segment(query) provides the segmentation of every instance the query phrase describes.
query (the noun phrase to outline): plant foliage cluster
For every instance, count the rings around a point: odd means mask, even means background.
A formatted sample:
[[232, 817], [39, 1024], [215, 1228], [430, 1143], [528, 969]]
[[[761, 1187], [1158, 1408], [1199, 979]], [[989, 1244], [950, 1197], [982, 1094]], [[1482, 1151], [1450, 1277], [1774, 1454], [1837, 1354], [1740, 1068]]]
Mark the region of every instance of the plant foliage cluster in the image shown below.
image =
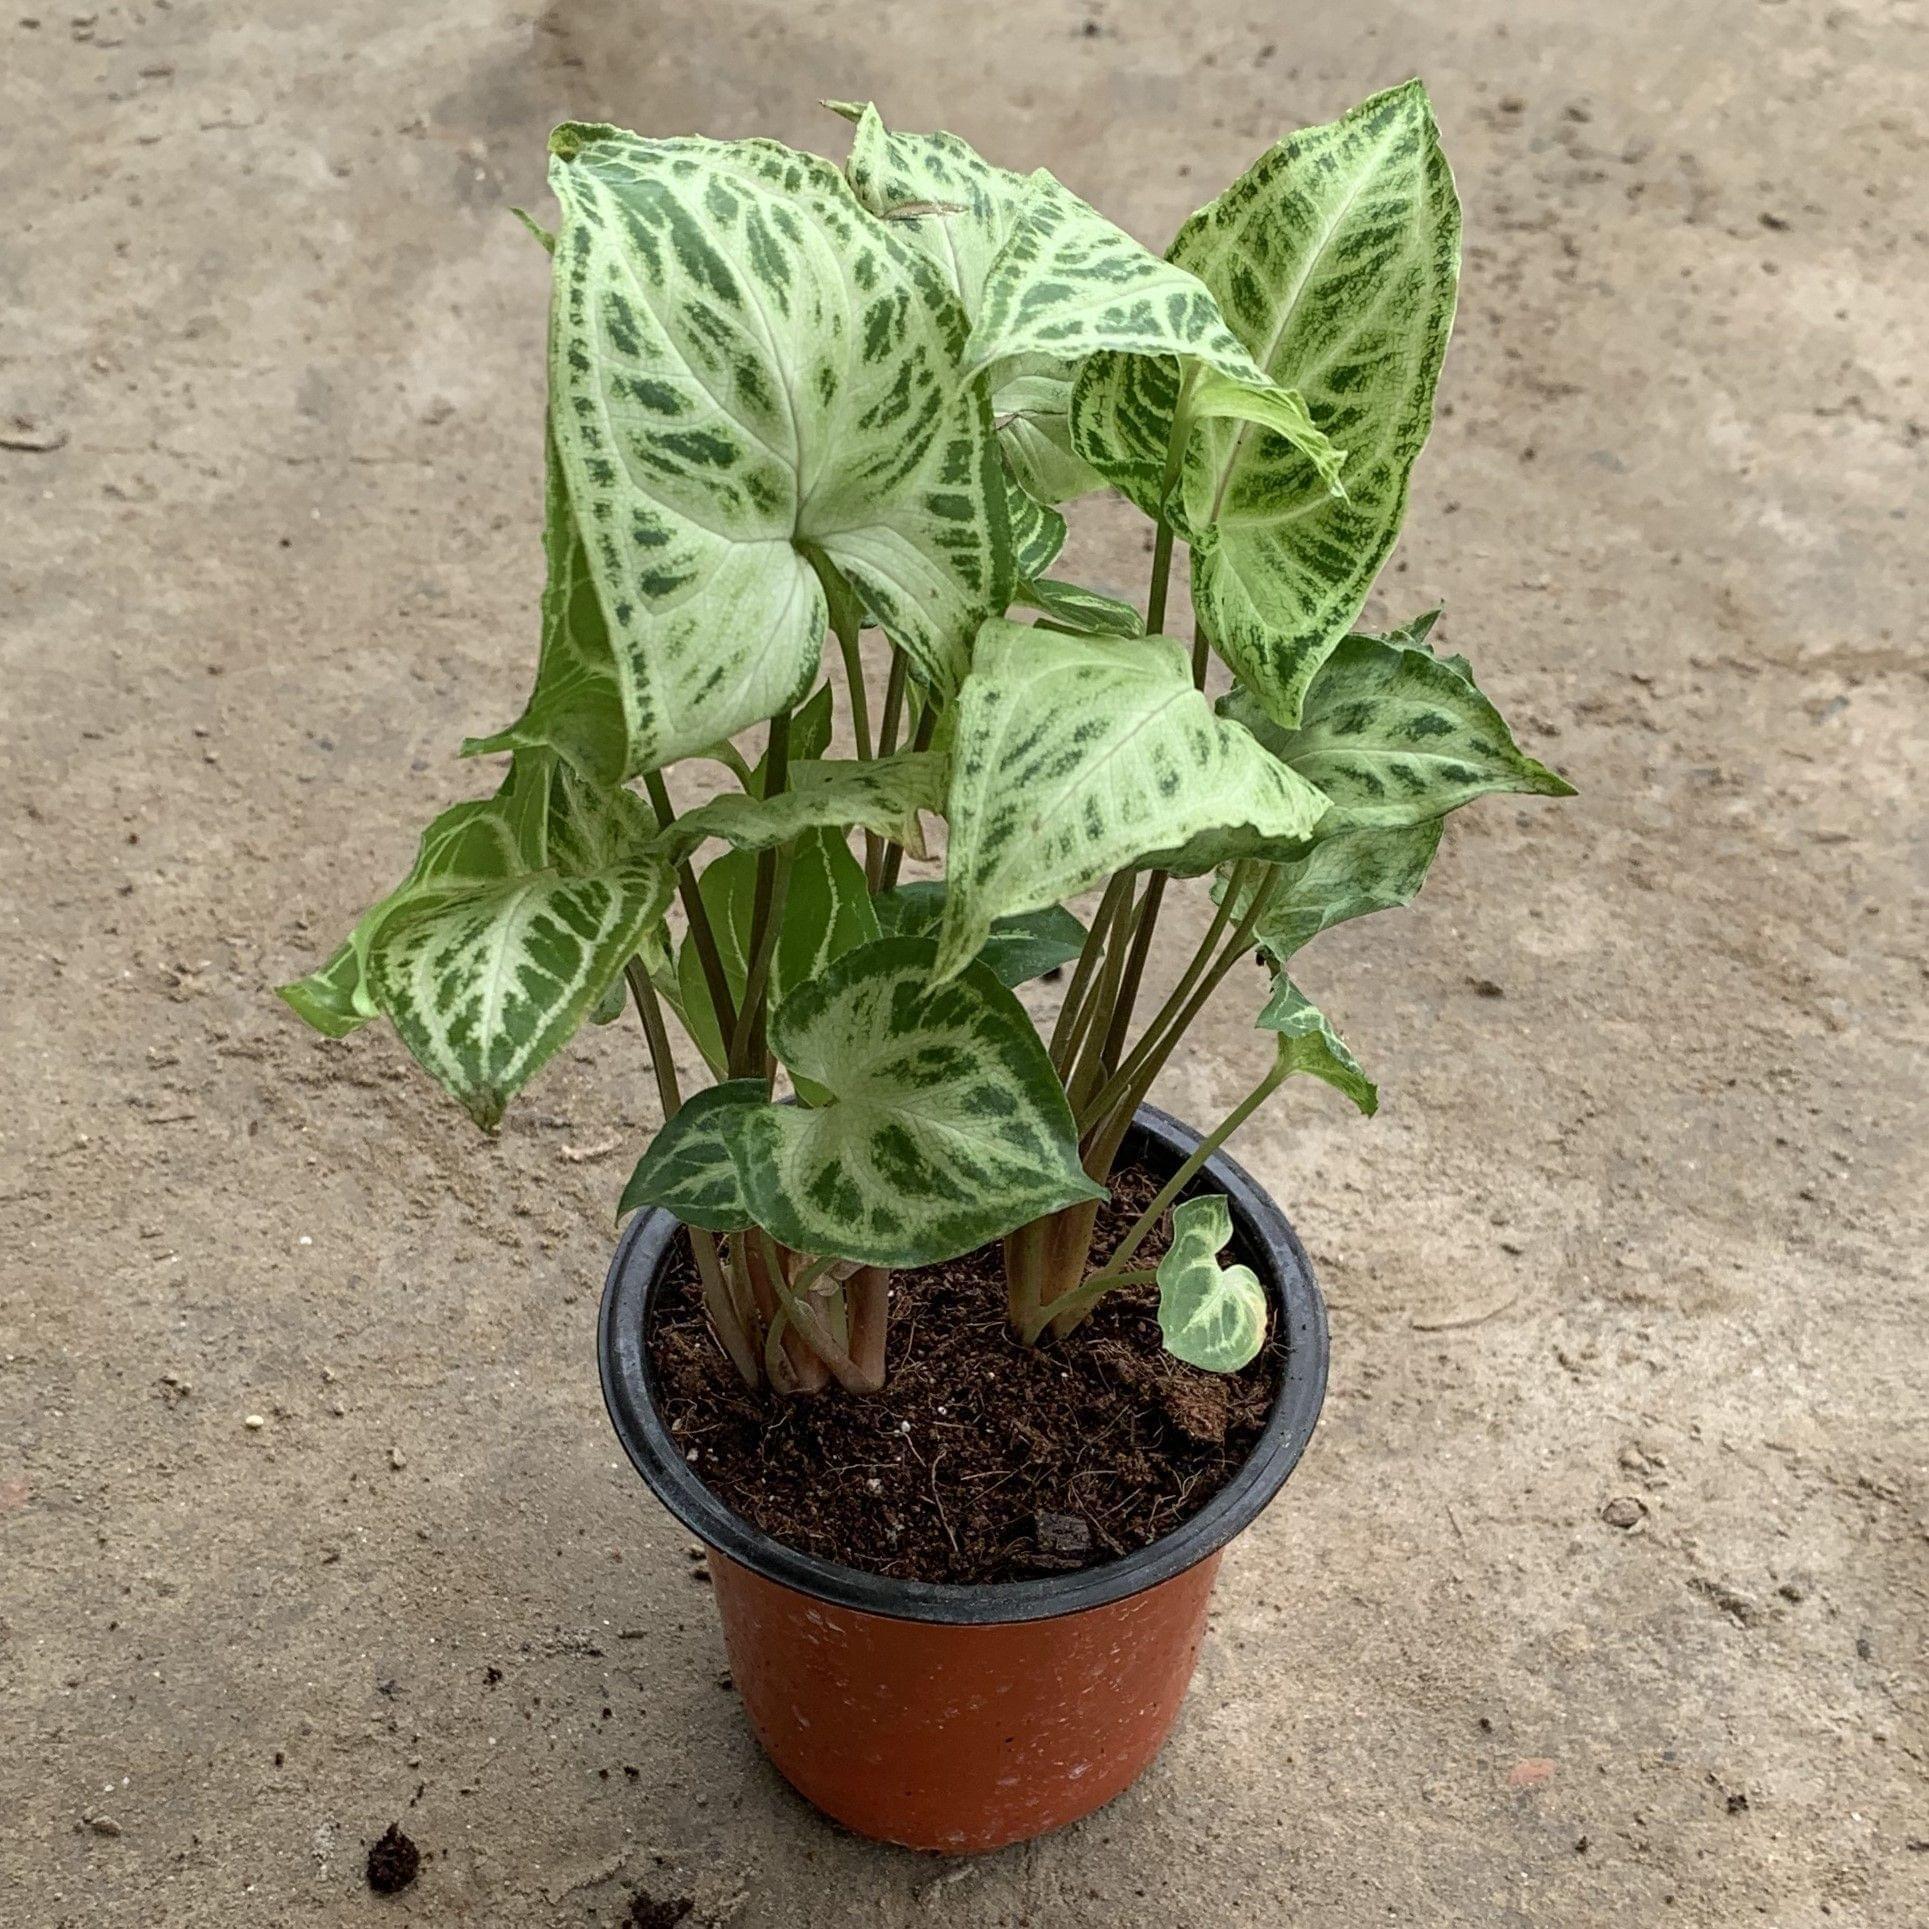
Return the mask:
[[[1264, 1342], [1266, 1300], [1250, 1269], [1221, 1260], [1233, 1231], [1223, 1198], [1185, 1199], [1156, 1275], [1131, 1260], [1202, 1161], [1291, 1075], [1311, 1073], [1371, 1112], [1376, 1088], [1288, 972], [1297, 950], [1333, 924], [1411, 900], [1452, 810], [1489, 791], [1563, 795], [1569, 786], [1520, 750], [1462, 658], [1433, 652], [1428, 615], [1384, 636], [1350, 629], [1399, 531], [1455, 307], [1460, 212], [1424, 89], [1412, 82], [1279, 143], [1153, 255], [1047, 173], [1008, 172], [950, 135], [893, 132], [871, 106], [839, 105], [854, 131], [845, 167], [764, 140], [646, 139], [607, 125], [564, 124], [551, 139], [552, 261], [541, 648], [533, 691], [514, 724], [465, 748], [510, 756], [500, 790], [436, 818], [411, 869], [287, 1001], [332, 1036], [381, 1016], [482, 1127], [581, 1024], [637, 1007], [665, 1115], [621, 1202], [668, 1207], [689, 1226], [715, 1332], [747, 1379], [792, 1391], [880, 1384], [891, 1273], [1003, 1239], [1012, 1324], [1027, 1343], [1070, 1330], [1104, 1290], [1157, 1276], [1166, 1344], [1202, 1367], [1237, 1368]], [[1094, 1217], [1128, 1123], [1193, 1018], [1238, 960], [1259, 953], [1271, 1063], [1096, 1275], [1087, 1277]], [[1055, 573], [1070, 500], [1111, 488], [1153, 522], [1153, 573], [1143, 611]], [[1140, 1015], [1154, 933], [1172, 880], [1206, 880], [1203, 936], [1154, 1013]], [[679, 814], [665, 772], [695, 760], [722, 766], [731, 789]], [[1013, 988], [1063, 966], [1066, 993], [1043, 1036]], [[1176, 545], [1189, 549], [1193, 642], [1165, 633]], [[685, 1095], [668, 1039], [680, 1024], [715, 1082]], [[903, 861], [933, 858], [930, 819], [944, 820], [942, 879], [903, 880]], [[1213, 656], [1232, 673], [1228, 695], [1206, 694]], [[1065, 901], [1098, 891], [1089, 926]]]

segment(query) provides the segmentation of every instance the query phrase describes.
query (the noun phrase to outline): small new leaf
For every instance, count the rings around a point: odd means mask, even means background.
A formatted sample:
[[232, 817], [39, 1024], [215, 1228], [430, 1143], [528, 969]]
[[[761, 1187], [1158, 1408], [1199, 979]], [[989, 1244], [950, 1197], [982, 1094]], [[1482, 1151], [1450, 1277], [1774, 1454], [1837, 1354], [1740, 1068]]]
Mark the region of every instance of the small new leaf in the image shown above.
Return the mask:
[[1051, 578], [1019, 581], [1014, 600], [1041, 613], [1044, 626], [1069, 634], [1132, 639], [1144, 635], [1143, 619], [1136, 608], [1075, 583]]
[[618, 1208], [618, 1218], [643, 1207], [661, 1206], [685, 1224], [721, 1233], [736, 1232], [752, 1223], [731, 1147], [749, 1113], [765, 1108], [769, 1097], [762, 1079], [744, 1078], [724, 1082], [694, 1094], [658, 1132], [628, 1180]]
[[1378, 1108], [1378, 1090], [1317, 1007], [1313, 1006], [1282, 972], [1275, 977], [1272, 995], [1257, 1021], [1258, 1028], [1276, 1033], [1276, 1066], [1283, 1077], [1302, 1072], [1318, 1078], [1350, 1098], [1364, 1115], [1371, 1116]]
[[1210, 1372], [1236, 1372], [1256, 1357], [1265, 1341], [1268, 1311], [1265, 1291], [1249, 1266], [1221, 1266], [1217, 1256], [1233, 1237], [1229, 1203], [1224, 1195], [1215, 1194], [1183, 1200], [1173, 1210], [1173, 1241], [1155, 1271], [1160, 1291], [1158, 1314], [1163, 1344], [1176, 1358]]

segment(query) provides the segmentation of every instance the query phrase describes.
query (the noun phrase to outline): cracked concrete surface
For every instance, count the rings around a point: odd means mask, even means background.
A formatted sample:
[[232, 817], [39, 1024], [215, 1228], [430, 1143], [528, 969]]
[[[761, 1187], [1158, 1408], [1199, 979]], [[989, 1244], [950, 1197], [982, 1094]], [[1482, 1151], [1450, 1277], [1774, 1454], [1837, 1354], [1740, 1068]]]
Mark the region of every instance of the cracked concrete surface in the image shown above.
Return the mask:
[[[10, 1925], [613, 1924], [639, 1889], [733, 1925], [1883, 1924], [1928, 1920], [1921, 1054], [1923, 19], [1900, 2], [1278, 8], [1255, 4], [695, 5], [183, 1], [52, 11], [21, 1], [0, 27], [5, 889], [0, 1147], [0, 1918]], [[1465, 812], [1421, 906], [1323, 939], [1305, 979], [1387, 1087], [1375, 1122], [1296, 1090], [1242, 1144], [1307, 1238], [1333, 1306], [1335, 1378], [1321, 1434], [1287, 1494], [1228, 1560], [1200, 1676], [1176, 1739], [1139, 1789], [1063, 1837], [961, 1866], [873, 1848], [819, 1823], [758, 1759], [680, 1534], [618, 1460], [593, 1379], [593, 1312], [624, 1150], [652, 1116], [641, 1058], [607, 1035], [583, 1041], [481, 1143], [381, 1035], [319, 1043], [270, 999], [404, 863], [417, 825], [482, 778], [451, 758], [459, 736], [511, 716], [534, 663], [544, 262], [504, 208], [542, 205], [542, 135], [565, 114], [842, 147], [816, 97], [875, 95], [903, 125], [948, 124], [1016, 165], [1047, 164], [1154, 244], [1275, 136], [1417, 69], [1431, 82], [1468, 211], [1465, 287], [1438, 427], [1376, 616], [1448, 601], [1450, 639], [1581, 799]], [[1174, 1110], [1216, 1116], [1248, 1084], [1258, 1046], [1230, 997], [1163, 1092]], [[361, 1885], [365, 1846], [398, 1818], [427, 1857], [413, 1889], [380, 1902]], [[1101, 508], [1079, 541], [1090, 579], [1135, 594], [1138, 533]]]

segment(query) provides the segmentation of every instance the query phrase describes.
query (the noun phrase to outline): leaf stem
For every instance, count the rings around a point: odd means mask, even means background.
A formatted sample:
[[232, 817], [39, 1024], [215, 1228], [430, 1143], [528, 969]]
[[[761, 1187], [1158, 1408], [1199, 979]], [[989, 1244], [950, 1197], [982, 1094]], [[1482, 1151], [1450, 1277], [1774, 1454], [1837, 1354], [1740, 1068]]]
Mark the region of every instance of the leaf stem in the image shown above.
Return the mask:
[[[781, 847], [772, 845], [758, 854], [747, 955], [754, 962], [762, 958], [766, 977], [769, 969], [768, 953], [775, 942], [775, 920], [772, 915]], [[735, 1075], [762, 1071], [765, 1058], [765, 1009], [760, 988], [754, 994], [747, 980], [738, 1021], [723, 1035], [730, 1040], [729, 1062]], [[779, 711], [769, 722], [763, 797], [767, 800], [782, 794], [788, 785], [790, 712]]]
[[[895, 840], [886, 840], [879, 876], [879, 890], [889, 890], [896, 887], [904, 855], [904, 846]], [[921, 706], [910, 747], [915, 753], [928, 749], [937, 722], [937, 706], [927, 701]]]
[[1068, 1074], [1078, 1030], [1079, 1017], [1107, 943], [1107, 932], [1116, 913], [1120, 896], [1131, 891], [1130, 873], [1122, 871], [1114, 874], [1107, 884], [1086, 935], [1051, 1037], [1050, 1052], [1062, 1079]]
[[[1213, 992], [1245, 950], [1278, 881], [1277, 867], [1267, 865], [1266, 875], [1249, 899], [1222, 951], [1208, 964], [1204, 963], [1212, 939], [1224, 926], [1226, 917], [1217, 914], [1190, 966], [1125, 1063], [1078, 1114], [1082, 1137], [1110, 1118], [1120, 1104], [1137, 1090], [1142, 1095]], [[1238, 871], [1218, 910], [1225, 914], [1235, 895], [1241, 875]]]
[[[722, 1038], [726, 1040], [734, 1034], [737, 1015], [711, 921], [701, 895], [693, 866], [687, 856], [677, 867], [679, 897], [685, 911], [690, 942], [694, 945]], [[678, 817], [660, 770], [644, 776], [645, 791], [656, 815], [660, 830], [667, 831]]]
[[[748, 1386], [755, 1390], [761, 1383], [756, 1348], [752, 1345], [742, 1312], [729, 1292], [714, 1236], [701, 1228], [690, 1227], [686, 1230], [699, 1273], [705, 1308], [718, 1341]], [[625, 974], [645, 1032], [665, 1125], [681, 1108], [681, 1098], [669, 1040], [657, 994], [640, 960], [633, 958], [625, 965]]]

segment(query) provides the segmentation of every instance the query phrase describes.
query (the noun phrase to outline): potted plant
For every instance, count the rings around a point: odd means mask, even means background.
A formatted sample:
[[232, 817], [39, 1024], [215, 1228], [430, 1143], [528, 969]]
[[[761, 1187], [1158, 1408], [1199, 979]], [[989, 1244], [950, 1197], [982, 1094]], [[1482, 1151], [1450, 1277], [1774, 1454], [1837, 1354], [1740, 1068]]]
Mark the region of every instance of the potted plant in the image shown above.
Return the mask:
[[[738, 1689], [778, 1766], [829, 1812], [867, 1832], [933, 1848], [988, 1848], [1082, 1815], [1132, 1780], [1160, 1744], [1190, 1675], [1218, 1551], [1277, 1491], [1310, 1434], [1325, 1382], [1325, 1318], [1302, 1252], [1279, 1211], [1221, 1148], [1294, 1074], [1311, 1073], [1371, 1113], [1376, 1088], [1288, 970], [1317, 932], [1414, 897], [1451, 811], [1485, 792], [1567, 795], [1570, 786], [1520, 750], [1462, 658], [1431, 647], [1432, 613], [1386, 634], [1350, 630], [1399, 529], [1454, 309], [1460, 213], [1424, 89], [1410, 82], [1274, 147], [1154, 256], [1046, 173], [1009, 173], [950, 135], [899, 134], [863, 105], [845, 167], [765, 141], [660, 140], [571, 123], [552, 136], [553, 253], [541, 658], [521, 718], [466, 750], [509, 757], [499, 790], [436, 818], [408, 875], [286, 999], [330, 1036], [380, 1015], [482, 1127], [581, 1024], [636, 1008], [664, 1121], [630, 1177], [600, 1328], [605, 1395], [624, 1444], [661, 1499], [706, 1541]], [[1187, 1425], [1141, 1427], [1147, 1386], [1245, 1401], [1237, 1445], [1139, 1518], [1109, 1489], [1048, 1507], [1073, 1387], [1116, 1408], [1154, 1487]], [[1195, 1132], [1145, 1102], [1209, 997], [1248, 959], [1265, 971], [1257, 1082], [1223, 1119]], [[1143, 609], [1054, 574], [1069, 500], [1111, 487], [1150, 519], [1151, 570]], [[1174, 982], [1154, 984], [1154, 935], [1193, 890], [1199, 935]], [[990, 1480], [1018, 1481], [1006, 1542], [966, 1563], [953, 1513], [1003, 1533]], [[1175, 552], [1189, 551], [1193, 641], [1167, 635]], [[720, 766], [718, 795], [672, 794], [673, 766]], [[882, 1458], [841, 1469], [823, 1445], [855, 1428]], [[674, 1022], [712, 1078], [687, 1089], [669, 1042]], [[894, 1421], [894, 1386], [928, 1402]], [[945, 1475], [944, 1450], [988, 1464]]]

